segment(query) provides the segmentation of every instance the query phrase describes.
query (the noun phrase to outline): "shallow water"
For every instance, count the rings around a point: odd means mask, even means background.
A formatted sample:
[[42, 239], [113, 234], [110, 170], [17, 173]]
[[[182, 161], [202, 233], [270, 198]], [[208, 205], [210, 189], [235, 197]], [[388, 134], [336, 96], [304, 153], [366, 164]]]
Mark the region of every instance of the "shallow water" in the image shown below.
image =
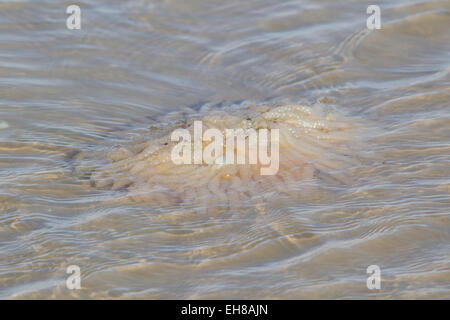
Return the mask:
[[[450, 298], [450, 32], [450, 1], [379, 1], [383, 29], [370, 31], [366, 27], [366, 4], [359, 1], [171, 1], [77, 1], [82, 10], [82, 30], [67, 30], [65, 24], [67, 3], [59, 1], [12, 1], [0, 0], [0, 298], [382, 298]], [[144, 201], [122, 201], [129, 191], [94, 187], [89, 180], [93, 170], [109, 166], [107, 153], [145, 135], [149, 127], [175, 111], [226, 109], [234, 105], [273, 104], [285, 101], [313, 106], [327, 104], [359, 126], [345, 151], [353, 165], [340, 167], [339, 146], [329, 146], [329, 152], [308, 160], [313, 164], [324, 162], [336, 163], [341, 171], [318, 174], [311, 178], [297, 180], [295, 197], [274, 188], [269, 198], [253, 193], [251, 201], [224, 207], [213, 198], [206, 207], [194, 198], [170, 204]], [[81, 290], [68, 290], [65, 283], [69, 264], [81, 267]], [[366, 267], [377, 264], [381, 270], [381, 290], [368, 290]], [[79, 159], [79, 151], [90, 156]]]

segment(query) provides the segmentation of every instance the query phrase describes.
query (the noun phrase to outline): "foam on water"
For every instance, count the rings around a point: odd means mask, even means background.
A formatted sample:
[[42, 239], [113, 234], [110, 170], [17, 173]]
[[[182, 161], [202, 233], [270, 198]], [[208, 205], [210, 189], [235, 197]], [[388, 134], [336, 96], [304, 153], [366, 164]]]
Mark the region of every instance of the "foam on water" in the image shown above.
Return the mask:
[[5, 121], [0, 121], [0, 129], [5, 129], [9, 128], [9, 124]]

